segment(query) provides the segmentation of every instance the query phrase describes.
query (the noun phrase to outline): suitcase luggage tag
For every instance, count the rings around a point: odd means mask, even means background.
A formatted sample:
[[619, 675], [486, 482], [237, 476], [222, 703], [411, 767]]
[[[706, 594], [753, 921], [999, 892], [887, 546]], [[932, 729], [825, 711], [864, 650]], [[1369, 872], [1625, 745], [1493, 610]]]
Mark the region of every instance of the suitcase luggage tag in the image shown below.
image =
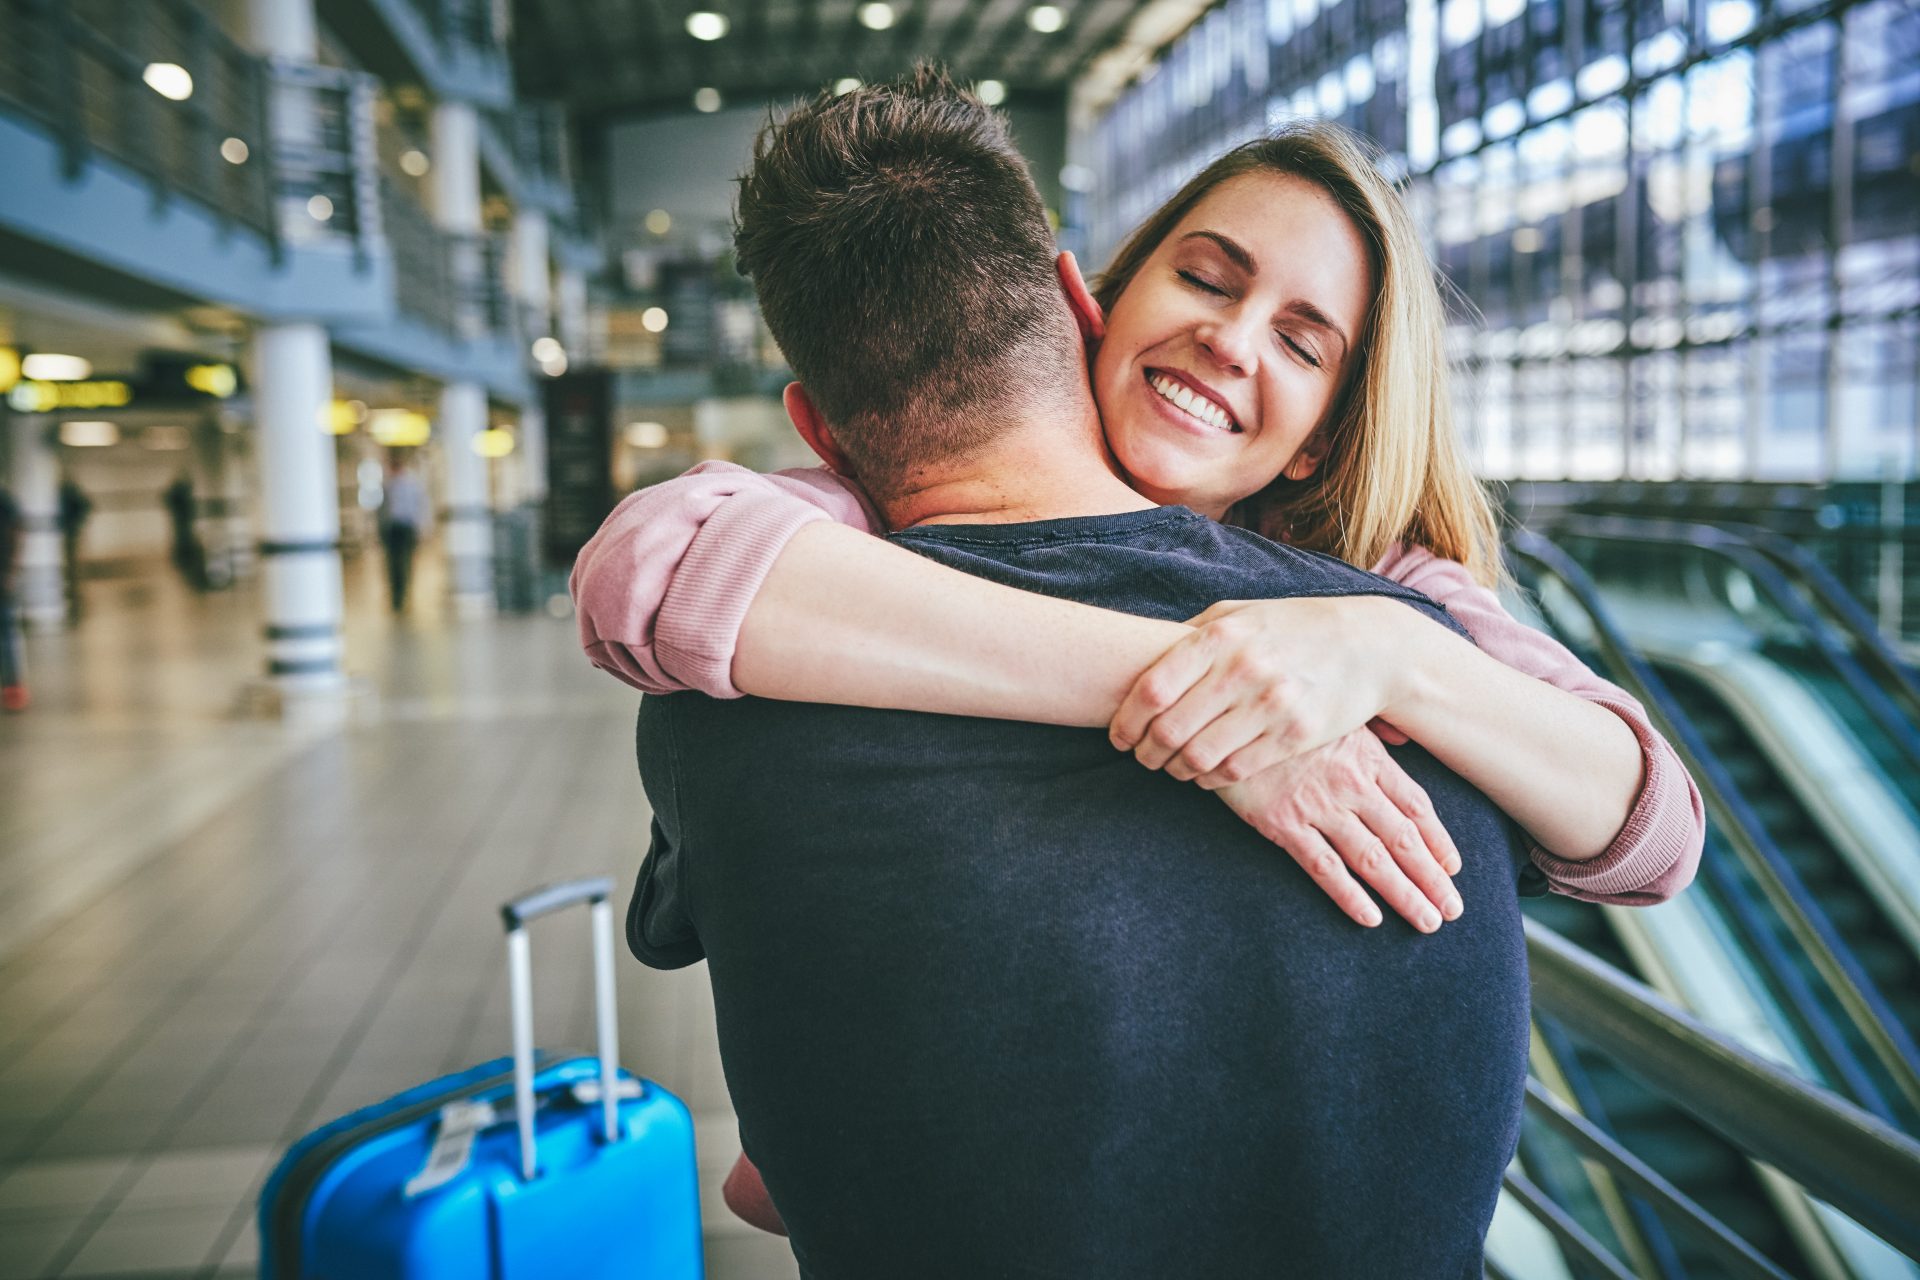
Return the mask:
[[601, 1104], [603, 1139], [610, 1144], [619, 1140], [618, 1104], [643, 1095], [645, 1087], [636, 1079], [620, 1077], [617, 1068], [617, 1015], [614, 997], [614, 933], [611, 902], [613, 884], [609, 877], [593, 877], [542, 887], [502, 905], [501, 914], [507, 933], [515, 1092], [513, 1104], [504, 1108], [484, 1099], [460, 1099], [441, 1107], [433, 1142], [423, 1168], [405, 1184], [404, 1195], [410, 1199], [452, 1182], [469, 1164], [476, 1139], [489, 1128], [513, 1120], [519, 1131], [521, 1177], [531, 1183], [537, 1174], [536, 1112], [552, 1100], [535, 1097], [530, 945], [525, 925], [542, 916], [585, 902], [591, 914], [599, 1080], [575, 1082], [568, 1092], [582, 1105]]

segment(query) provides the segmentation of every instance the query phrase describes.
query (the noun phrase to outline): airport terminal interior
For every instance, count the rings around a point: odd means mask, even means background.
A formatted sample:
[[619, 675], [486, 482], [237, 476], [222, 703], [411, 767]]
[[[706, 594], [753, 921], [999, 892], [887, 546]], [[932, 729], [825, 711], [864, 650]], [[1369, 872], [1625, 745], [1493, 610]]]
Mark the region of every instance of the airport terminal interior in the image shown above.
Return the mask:
[[[734, 183], [769, 112], [939, 60], [1010, 123], [1059, 239], [1092, 272], [1213, 156], [1300, 116], [1336, 119], [1374, 140], [1446, 282], [1458, 430], [1506, 517], [1507, 607], [1641, 700], [1700, 786], [1708, 828], [1698, 880], [1671, 903], [1629, 910], [1552, 895], [1526, 900], [1534, 998], [1527, 1115], [1486, 1249], [1492, 1278], [1920, 1277], [1920, 178], [1920, 5], [1891, 0], [0, 0], [0, 529], [11, 525], [5, 711], [0, 716], [0, 1279], [300, 1275], [257, 1224], [265, 1181], [295, 1140], [335, 1118], [512, 1050], [501, 902], [541, 883], [606, 874], [621, 919], [650, 833], [632, 745], [639, 695], [586, 663], [566, 583], [574, 556], [621, 496], [714, 458], [765, 470], [813, 463], [779, 401], [791, 374], [731, 256]], [[716, 1280], [798, 1277], [787, 1242], [731, 1214], [720, 1188], [741, 1149], [704, 968], [647, 969], [618, 950], [619, 1062], [676, 1095], [692, 1115], [704, 1273]], [[592, 1046], [597, 1030], [585, 917], [533, 929], [534, 1033], [542, 1046]]]

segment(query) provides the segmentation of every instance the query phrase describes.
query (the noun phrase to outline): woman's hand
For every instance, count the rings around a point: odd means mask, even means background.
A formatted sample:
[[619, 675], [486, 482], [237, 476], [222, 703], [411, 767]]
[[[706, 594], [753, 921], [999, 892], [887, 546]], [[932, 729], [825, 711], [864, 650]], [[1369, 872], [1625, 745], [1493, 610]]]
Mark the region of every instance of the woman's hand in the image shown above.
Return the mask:
[[1462, 902], [1449, 877], [1461, 868], [1460, 856], [1423, 789], [1405, 773], [1373, 732], [1361, 729], [1217, 792], [1236, 814], [1286, 851], [1347, 915], [1368, 928], [1381, 923], [1381, 913], [1353, 876], [1371, 886], [1387, 905], [1425, 933], [1462, 914]]
[[1117, 749], [1133, 751], [1141, 763], [1212, 790], [1251, 777], [1284, 760], [1311, 751], [1371, 722], [1388, 709], [1399, 688], [1402, 664], [1395, 641], [1406, 621], [1423, 621], [1403, 604], [1383, 597], [1349, 596], [1219, 603], [1191, 621], [1196, 630], [1170, 648], [1132, 684], [1110, 723], [1110, 737]]

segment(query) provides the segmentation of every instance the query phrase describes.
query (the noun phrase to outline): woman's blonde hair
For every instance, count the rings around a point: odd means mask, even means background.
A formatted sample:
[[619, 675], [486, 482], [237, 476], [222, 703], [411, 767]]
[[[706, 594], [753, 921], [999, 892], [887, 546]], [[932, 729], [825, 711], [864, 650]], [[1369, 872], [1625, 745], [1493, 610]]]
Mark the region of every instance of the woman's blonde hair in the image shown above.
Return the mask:
[[1370, 570], [1397, 542], [1410, 542], [1462, 563], [1476, 580], [1491, 587], [1501, 580], [1498, 523], [1486, 493], [1472, 474], [1453, 426], [1443, 304], [1437, 278], [1403, 198], [1377, 168], [1377, 155], [1368, 142], [1336, 123], [1315, 120], [1291, 124], [1232, 149], [1209, 164], [1132, 235], [1099, 280], [1095, 296], [1108, 311], [1150, 255], [1202, 198], [1219, 185], [1242, 175], [1263, 172], [1294, 176], [1322, 187], [1349, 216], [1369, 245], [1376, 290], [1347, 379], [1317, 435], [1328, 451], [1313, 476], [1297, 482], [1282, 476], [1233, 507], [1227, 520]]

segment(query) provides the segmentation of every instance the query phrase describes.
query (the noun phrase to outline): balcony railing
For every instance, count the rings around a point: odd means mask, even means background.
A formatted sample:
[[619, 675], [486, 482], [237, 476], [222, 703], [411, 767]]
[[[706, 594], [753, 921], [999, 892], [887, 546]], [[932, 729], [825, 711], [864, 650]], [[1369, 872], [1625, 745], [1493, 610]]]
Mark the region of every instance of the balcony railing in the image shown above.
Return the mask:
[[160, 200], [180, 195], [267, 237], [277, 253], [283, 244], [345, 238], [362, 254], [381, 228], [369, 176], [373, 173], [371, 80], [336, 68], [265, 62], [242, 49], [189, 0], [154, 0], [130, 7], [111, 0], [0, 0], [0, 105], [42, 123], [58, 138], [70, 176], [95, 155], [109, 157], [142, 175]]
[[385, 228], [393, 256], [397, 305], [402, 312], [454, 336], [468, 339], [517, 332], [516, 308], [508, 290], [505, 263], [507, 238], [499, 233], [454, 234], [442, 231], [397, 183], [382, 182]]
[[481, 50], [499, 50], [504, 42], [502, 11], [493, 0], [409, 0], [424, 23], [442, 43], [455, 43]]

